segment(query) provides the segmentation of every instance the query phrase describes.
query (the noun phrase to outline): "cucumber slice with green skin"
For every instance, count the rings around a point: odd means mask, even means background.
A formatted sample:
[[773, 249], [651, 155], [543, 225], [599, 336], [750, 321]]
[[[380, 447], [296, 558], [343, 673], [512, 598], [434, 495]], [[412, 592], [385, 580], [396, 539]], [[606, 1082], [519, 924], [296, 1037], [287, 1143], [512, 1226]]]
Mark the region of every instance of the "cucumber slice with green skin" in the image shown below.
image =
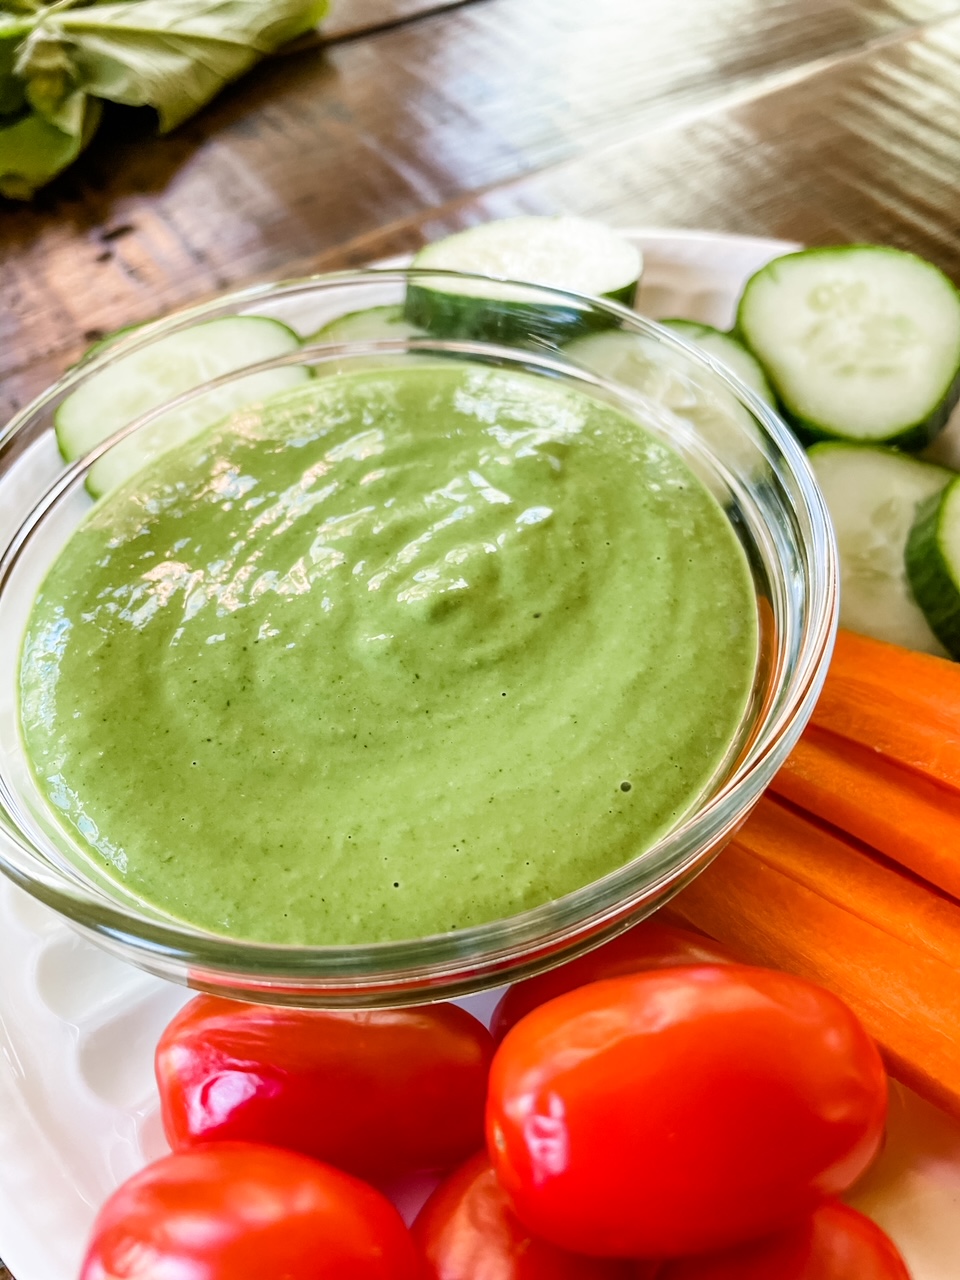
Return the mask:
[[[429, 336], [404, 318], [402, 303], [359, 310], [337, 318], [325, 325], [304, 342], [311, 344], [346, 344], [386, 340], [422, 339]], [[399, 357], [406, 364], [431, 362], [435, 364], [440, 357], [423, 354], [408, 353], [399, 354], [350, 355], [346, 365], [349, 369], [394, 367]], [[314, 373], [320, 376], [336, 372], [345, 367], [337, 358], [316, 364]]]
[[800, 251], [774, 260], [748, 280], [738, 308], [737, 331], [762, 364], [790, 420], [802, 438], [835, 438], [863, 444], [887, 444], [906, 449], [921, 449], [943, 427], [960, 394], [960, 294], [948, 278], [932, 264], [903, 251], [869, 244]]
[[911, 589], [931, 628], [952, 658], [960, 660], [960, 477], [955, 477], [947, 487], [921, 504], [907, 542], [906, 561]]
[[305, 340], [306, 343], [343, 343], [389, 339], [404, 339], [424, 336], [424, 331], [405, 319], [403, 305], [397, 304], [364, 309], [352, 312], [330, 321]]
[[[758, 480], [767, 466], [760, 432], [752, 416], [716, 376], [692, 366], [686, 358], [646, 335], [625, 331], [589, 335], [572, 341], [563, 348], [563, 355], [575, 363], [619, 385], [639, 392], [693, 428], [716, 455]], [[724, 491], [717, 495], [722, 503], [728, 495]]]
[[143, 326], [139, 323], [123, 326], [108, 333], [90, 345], [73, 367], [78, 367], [88, 362], [128, 334]]
[[555, 288], [601, 297], [631, 306], [642, 271], [642, 255], [636, 246], [605, 225], [576, 217], [521, 216], [482, 224], [424, 247], [413, 259], [414, 268], [472, 273], [488, 279], [453, 283], [438, 278], [436, 282], [409, 282], [404, 316], [438, 338], [478, 338], [506, 343], [522, 343], [532, 338], [559, 344], [579, 334], [607, 325], [604, 317], [546, 299], [541, 303], [529, 288], [518, 288], [510, 281]]
[[[269, 318], [240, 316], [212, 320], [169, 335], [122, 358], [93, 376], [64, 401], [55, 414], [55, 431], [62, 456], [69, 462], [82, 457], [129, 422], [209, 380], [259, 362], [300, 349], [299, 335], [282, 323]], [[118, 486], [155, 457], [245, 405], [262, 400], [309, 379], [310, 370], [298, 364], [248, 376], [197, 398], [182, 409], [174, 410], [116, 445], [89, 469], [86, 488], [96, 498]]]
[[909, 648], [943, 656], [944, 651], [917, 602], [908, 579], [906, 552], [908, 540], [920, 504], [943, 492], [955, 473], [888, 448], [824, 442], [810, 448], [808, 456], [830, 511], [838, 542], [841, 574], [840, 597], [840, 624], [845, 628]]
[[693, 344], [699, 347], [725, 365], [746, 385], [772, 406], [776, 406], [776, 398], [760, 364], [741, 342], [732, 335], [705, 324], [678, 318], [667, 318], [659, 322]]

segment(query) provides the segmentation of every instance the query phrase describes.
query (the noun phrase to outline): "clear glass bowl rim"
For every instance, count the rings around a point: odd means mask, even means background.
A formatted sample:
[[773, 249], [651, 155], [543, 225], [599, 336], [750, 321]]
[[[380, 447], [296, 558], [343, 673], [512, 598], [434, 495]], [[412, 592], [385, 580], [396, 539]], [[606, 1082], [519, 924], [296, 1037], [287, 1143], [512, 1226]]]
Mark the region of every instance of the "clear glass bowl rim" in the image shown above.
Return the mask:
[[[705, 866], [705, 851], [719, 846], [742, 822], [802, 732], [822, 686], [837, 626], [837, 554], [830, 518], [800, 444], [775, 411], [708, 354], [667, 329], [617, 303], [569, 291], [509, 281], [536, 301], [559, 299], [578, 310], [609, 315], [621, 327], [654, 339], [717, 377], [760, 424], [788, 466], [800, 499], [797, 522], [809, 537], [799, 545], [804, 558], [806, 615], [793, 668], [779, 672], [766, 712], [745, 755], [720, 789], [698, 810], [641, 855], [601, 879], [523, 913], [451, 933], [410, 940], [316, 947], [265, 944], [210, 934], [178, 922], [164, 923], [105, 901], [53, 867], [23, 836], [0, 805], [0, 871], [30, 894], [112, 948], [142, 953], [144, 966], [176, 972], [177, 965], [188, 965], [192, 978], [249, 977], [253, 992], [263, 984], [287, 982], [309, 994], [318, 988], [415, 989], [423, 995], [475, 971], [479, 990], [532, 955], [553, 953], [582, 934], [599, 936], [605, 924], [628, 917], [646, 899], [684, 882], [684, 873]], [[122, 357], [170, 333], [219, 316], [246, 313], [257, 304], [340, 287], [426, 280], [484, 279], [470, 274], [386, 265], [257, 285], [224, 295], [131, 330], [95, 356], [74, 367], [15, 415], [0, 433], [0, 451], [41, 417], [46, 407]], [[346, 354], [394, 352], [406, 342], [329, 343], [327, 350]], [[31, 873], [6, 855], [3, 834], [31, 861], [43, 864]], [[511, 356], [537, 364], [538, 354], [516, 346]], [[599, 377], [594, 381], [623, 395], [623, 387]], [[430, 338], [432, 347], [457, 346]]]

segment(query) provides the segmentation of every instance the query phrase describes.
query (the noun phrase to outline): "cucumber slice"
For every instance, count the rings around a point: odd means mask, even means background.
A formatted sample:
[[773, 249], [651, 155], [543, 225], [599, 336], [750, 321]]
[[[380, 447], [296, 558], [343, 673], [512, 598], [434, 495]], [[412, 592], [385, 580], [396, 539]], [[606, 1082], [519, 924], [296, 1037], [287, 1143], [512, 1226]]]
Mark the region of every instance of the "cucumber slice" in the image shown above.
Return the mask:
[[947, 277], [929, 262], [905, 252], [868, 244], [801, 251], [774, 260], [748, 280], [738, 310], [738, 331], [763, 366], [789, 417], [801, 436], [920, 449], [943, 427], [960, 393], [960, 295]]
[[906, 561], [910, 585], [929, 625], [952, 658], [960, 660], [960, 477], [956, 477], [939, 493], [931, 496], [921, 504], [907, 542]]
[[693, 344], [699, 347], [728, 367], [735, 376], [772, 406], [776, 406], [776, 398], [760, 364], [741, 342], [732, 335], [705, 324], [678, 318], [667, 318], [659, 322]]
[[[743, 472], [759, 478], [767, 466], [760, 432], [752, 416], [720, 381], [705, 372], [701, 375], [680, 355], [645, 335], [626, 331], [592, 334], [575, 340], [564, 346], [563, 355], [575, 363], [616, 383], [639, 392], [690, 426], [701, 436], [712, 452]], [[702, 475], [705, 482], [712, 485], [712, 479]], [[723, 502], [727, 494], [718, 495]]]
[[397, 304], [369, 308], [352, 312], [330, 321], [305, 340], [306, 343], [343, 343], [389, 339], [402, 339], [424, 336], [424, 331], [405, 319], [403, 305]]
[[908, 580], [905, 551], [919, 504], [944, 490], [954, 473], [887, 448], [827, 442], [811, 447], [808, 457], [827, 503], [838, 539], [841, 572], [840, 623], [845, 628], [912, 649], [943, 655], [942, 648], [915, 599]]
[[[213, 378], [300, 348], [300, 337], [282, 323], [268, 318], [240, 316], [213, 320], [176, 332], [120, 359], [93, 376], [64, 401], [55, 414], [55, 431], [62, 456], [68, 461], [77, 460], [132, 420]], [[289, 366], [243, 378], [200, 397], [182, 409], [171, 412], [116, 445], [90, 468], [86, 487], [95, 498], [118, 486], [153, 458], [243, 406], [264, 399], [308, 379], [311, 373], [305, 366]]]
[[[393, 339], [401, 340], [427, 337], [424, 331], [405, 319], [402, 304], [396, 304], [359, 310], [334, 319], [315, 332], [306, 342], [346, 344]], [[399, 357], [406, 363], [437, 363], [440, 357], [422, 353], [416, 354], [406, 352], [400, 357], [396, 354], [350, 355], [348, 369], [393, 367]], [[320, 376], [340, 371], [344, 366], [338, 359], [319, 362], [313, 371]]]
[[521, 216], [482, 224], [425, 247], [413, 259], [416, 268], [473, 273], [490, 279], [458, 282], [409, 283], [405, 306], [405, 318], [437, 337], [480, 338], [505, 342], [522, 342], [540, 338], [556, 344], [603, 325], [602, 320], [571, 303], [568, 307], [546, 299], [541, 303], [531, 291], [505, 282], [518, 281], [599, 296], [632, 306], [642, 269], [642, 255], [636, 246], [605, 225], [576, 217]]
[[142, 327], [142, 323], [137, 323], [123, 326], [106, 334], [101, 338], [91, 344], [81, 356], [73, 367], [78, 367], [88, 362], [126, 335]]

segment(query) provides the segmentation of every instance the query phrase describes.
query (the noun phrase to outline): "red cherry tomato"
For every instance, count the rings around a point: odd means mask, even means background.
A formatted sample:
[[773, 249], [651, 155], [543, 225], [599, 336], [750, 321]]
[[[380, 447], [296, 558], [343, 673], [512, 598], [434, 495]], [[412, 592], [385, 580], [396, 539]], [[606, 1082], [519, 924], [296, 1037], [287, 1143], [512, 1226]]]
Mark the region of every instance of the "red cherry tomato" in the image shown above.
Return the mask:
[[847, 1188], [872, 1160], [882, 1140], [887, 1099], [886, 1076], [877, 1050], [850, 1010], [830, 993], [791, 975], [731, 964], [653, 971], [583, 986], [536, 1009], [506, 1035], [491, 1068], [487, 1115], [488, 1147], [492, 1163], [521, 1220], [533, 1233], [572, 1251], [608, 1256], [669, 1257], [724, 1248], [780, 1229], [810, 1212], [818, 1202]]
[[726, 948], [705, 936], [651, 917], [594, 950], [556, 968], [510, 987], [495, 1009], [491, 1023], [491, 1031], [496, 1042], [500, 1042], [513, 1025], [533, 1009], [553, 998], [589, 983], [651, 969], [672, 968], [680, 965], [734, 963], [736, 959]]
[[386, 1011], [304, 1011], [245, 1004], [203, 995], [187, 1005], [165, 1030], [155, 1055], [164, 1129], [174, 1151], [215, 1140], [252, 1141], [297, 1150], [361, 1176], [380, 1180], [421, 1169], [452, 1167], [482, 1145], [485, 1088], [493, 1047], [488, 1031], [465, 1010], [450, 1004]]
[[892, 1242], [875, 1224], [858, 1212], [838, 1202], [827, 1202], [816, 1209], [807, 1220], [783, 1233], [718, 1254], [680, 1260], [666, 1264], [656, 1275], [658, 1280], [911, 1280], [906, 1265]]
[[393, 1206], [377, 1191], [349, 1175], [292, 1152], [253, 1145], [225, 1143], [163, 1158], [129, 1180], [109, 1199], [97, 1218], [79, 1280], [284, 1280], [420, 1280], [420, 1264], [411, 1237]]
[[425, 1280], [633, 1280], [638, 1274], [629, 1263], [575, 1255], [531, 1236], [512, 1211], [484, 1152], [468, 1161], [439, 1186], [422, 1209], [412, 1229], [414, 1239], [426, 1262]]

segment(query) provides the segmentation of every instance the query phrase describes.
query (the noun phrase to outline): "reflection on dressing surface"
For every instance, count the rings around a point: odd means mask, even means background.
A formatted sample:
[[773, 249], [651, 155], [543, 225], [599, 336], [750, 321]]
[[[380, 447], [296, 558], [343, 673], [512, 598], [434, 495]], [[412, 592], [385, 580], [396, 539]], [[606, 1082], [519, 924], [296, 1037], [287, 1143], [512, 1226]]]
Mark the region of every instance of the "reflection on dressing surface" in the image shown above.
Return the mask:
[[178, 917], [230, 935], [284, 942], [339, 943], [421, 936], [509, 915], [570, 891], [619, 866], [671, 827], [704, 788], [735, 735], [751, 688], [756, 654], [756, 612], [745, 558], [721, 509], [675, 454], [615, 411], [565, 387], [523, 375], [448, 364], [328, 377], [235, 419], [162, 459], [96, 508], [54, 565], [31, 616], [23, 657], [22, 710], [25, 739], [41, 785], [66, 824], [135, 892]]

